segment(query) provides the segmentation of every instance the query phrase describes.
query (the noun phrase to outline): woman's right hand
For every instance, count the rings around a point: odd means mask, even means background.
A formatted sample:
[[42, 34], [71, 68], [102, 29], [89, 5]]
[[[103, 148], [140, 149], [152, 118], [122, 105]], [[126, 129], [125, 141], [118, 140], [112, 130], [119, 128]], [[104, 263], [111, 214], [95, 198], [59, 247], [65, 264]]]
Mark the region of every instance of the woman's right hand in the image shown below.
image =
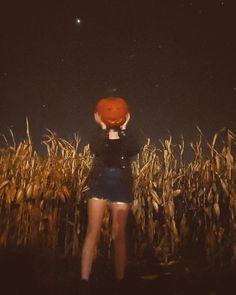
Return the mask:
[[103, 130], [106, 130], [107, 128], [106, 124], [102, 121], [101, 116], [96, 112], [94, 115], [95, 121], [100, 125]]

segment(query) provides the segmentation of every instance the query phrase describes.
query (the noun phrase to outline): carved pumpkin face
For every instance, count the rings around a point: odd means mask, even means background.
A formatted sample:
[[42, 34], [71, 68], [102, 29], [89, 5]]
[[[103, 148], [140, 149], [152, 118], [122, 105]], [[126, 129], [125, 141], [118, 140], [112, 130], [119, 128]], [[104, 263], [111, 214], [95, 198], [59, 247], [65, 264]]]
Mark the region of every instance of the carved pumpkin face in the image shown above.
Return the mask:
[[98, 101], [97, 105], [96, 106], [96, 112], [100, 115], [102, 120], [106, 125], [110, 127], [115, 126], [119, 126], [123, 124], [126, 120], [126, 116], [128, 112], [128, 106], [126, 102], [123, 98], [119, 97], [107, 97], [109, 98], [104, 98]]

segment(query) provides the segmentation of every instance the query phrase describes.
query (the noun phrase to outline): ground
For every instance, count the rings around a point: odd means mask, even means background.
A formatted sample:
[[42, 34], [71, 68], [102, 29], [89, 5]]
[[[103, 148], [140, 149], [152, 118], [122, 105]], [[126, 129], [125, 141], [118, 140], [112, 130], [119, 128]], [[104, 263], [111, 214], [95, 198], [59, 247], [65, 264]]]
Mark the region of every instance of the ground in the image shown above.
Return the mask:
[[[150, 259], [149, 261], [130, 261], [127, 268], [127, 276], [126, 289], [128, 294], [151, 294], [174, 295], [199, 294], [203, 295], [236, 294], [236, 281], [235, 283], [236, 269], [233, 267], [215, 268], [210, 268], [200, 263], [198, 259], [194, 260], [180, 259], [168, 265], [162, 265], [158, 262]], [[5, 295], [18, 294], [41, 294], [45, 295], [80, 294], [79, 286], [80, 262], [79, 257], [66, 257], [58, 254], [54, 255], [33, 250], [27, 249], [1, 249], [0, 254], [0, 279], [1, 286], [0, 293]], [[94, 268], [91, 280], [92, 282], [92, 294], [114, 294], [112, 287], [112, 279], [113, 275], [111, 261], [106, 261], [102, 258], [98, 258]]]

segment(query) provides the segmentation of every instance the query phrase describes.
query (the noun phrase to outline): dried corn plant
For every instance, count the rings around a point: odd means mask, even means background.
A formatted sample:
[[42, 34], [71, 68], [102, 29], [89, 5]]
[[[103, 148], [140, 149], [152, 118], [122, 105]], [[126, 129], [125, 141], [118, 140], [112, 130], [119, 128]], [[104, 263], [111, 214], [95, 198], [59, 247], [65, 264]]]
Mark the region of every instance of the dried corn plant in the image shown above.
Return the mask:
[[85, 146], [82, 153], [78, 153], [79, 137], [75, 135], [74, 142], [70, 143], [63, 139], [59, 138], [53, 132], [50, 131], [43, 142], [46, 146], [48, 155], [43, 160], [33, 151], [32, 144], [30, 137], [17, 145], [9, 146], [1, 151], [0, 164], [0, 211], [1, 217], [0, 228], [1, 226], [0, 245], [6, 246], [13, 245], [22, 246], [39, 245], [56, 250], [63, 244], [62, 248], [65, 253], [69, 253], [78, 254], [79, 248], [79, 237], [81, 229], [82, 219], [80, 215], [81, 199], [82, 192], [87, 189], [85, 181], [89, 171], [93, 158], [89, 150], [88, 146]]
[[[184, 138], [176, 145], [170, 137], [155, 144], [148, 140], [137, 157], [132, 163], [132, 168], [134, 180], [134, 200], [132, 206], [131, 234], [133, 255], [138, 258], [145, 257], [146, 254], [156, 256], [163, 264], [168, 264], [170, 260], [175, 259], [191, 249], [195, 251], [201, 251], [209, 264], [235, 263], [236, 259], [236, 167], [234, 155], [234, 149], [236, 137], [232, 131], [223, 129], [215, 134], [211, 142], [207, 141], [198, 127], [199, 139], [195, 142], [190, 143], [194, 159], [188, 162], [184, 161], [185, 147]], [[27, 139], [17, 144], [11, 131], [13, 144], [9, 144], [0, 150], [0, 246], [5, 247], [12, 245], [38, 247], [55, 251], [62, 251], [67, 255], [80, 255], [81, 247], [86, 228], [86, 201], [82, 194], [87, 190], [86, 180], [93, 161], [93, 157], [88, 146], [83, 146], [83, 151], [79, 152], [80, 139], [76, 134], [73, 141], [69, 142], [57, 136], [54, 132], [48, 131], [42, 142], [47, 151], [47, 157], [41, 158], [34, 150], [27, 126]], [[101, 238], [100, 253], [110, 256], [111, 250], [110, 216], [108, 211], [104, 218]]]
[[[211, 143], [206, 142], [200, 129], [198, 129], [200, 137], [196, 143], [190, 143], [195, 159], [187, 164], [183, 160], [184, 148], [185, 144], [182, 138], [180, 145], [173, 145], [171, 136], [168, 140], [161, 141], [161, 148], [159, 149], [148, 141], [138, 158], [133, 164], [134, 184], [134, 194], [133, 211], [136, 223], [140, 226], [135, 227], [134, 251], [136, 256], [142, 257], [147, 249], [164, 263], [183, 254], [190, 248], [194, 254], [198, 251], [205, 255], [206, 261], [211, 264], [220, 263], [221, 265], [229, 262], [234, 263], [236, 255], [235, 250], [235, 232], [236, 226], [235, 213], [235, 193], [236, 167], [232, 150], [236, 137], [231, 131], [222, 129], [219, 133], [215, 134]], [[216, 144], [220, 137], [221, 150], [216, 150]], [[203, 154], [203, 147], [206, 151]]]
[[169, 140], [161, 141], [161, 149], [158, 149], [148, 141], [138, 158], [133, 164], [134, 184], [134, 200], [132, 209], [137, 223], [141, 226], [136, 228], [136, 236], [138, 237], [135, 244], [135, 251], [137, 251], [137, 255], [143, 255], [145, 249], [153, 250], [153, 254], [160, 256], [167, 262], [169, 256], [175, 253], [179, 243], [179, 234], [176, 225], [176, 214], [174, 198], [181, 193], [180, 181], [182, 174], [181, 168], [177, 166], [177, 161], [174, 156], [173, 151], [172, 139], [170, 136]]

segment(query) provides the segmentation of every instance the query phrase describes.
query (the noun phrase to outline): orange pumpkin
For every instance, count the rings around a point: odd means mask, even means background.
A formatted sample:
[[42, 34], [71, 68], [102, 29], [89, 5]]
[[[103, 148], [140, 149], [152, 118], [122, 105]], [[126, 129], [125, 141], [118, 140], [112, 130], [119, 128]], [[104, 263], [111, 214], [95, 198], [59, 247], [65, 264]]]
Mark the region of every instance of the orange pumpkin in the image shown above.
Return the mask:
[[99, 100], [96, 106], [96, 112], [100, 115], [103, 122], [109, 127], [122, 125], [126, 120], [126, 116], [128, 112], [128, 105], [126, 101], [123, 98], [119, 97], [106, 97], [108, 98], [103, 98]]

